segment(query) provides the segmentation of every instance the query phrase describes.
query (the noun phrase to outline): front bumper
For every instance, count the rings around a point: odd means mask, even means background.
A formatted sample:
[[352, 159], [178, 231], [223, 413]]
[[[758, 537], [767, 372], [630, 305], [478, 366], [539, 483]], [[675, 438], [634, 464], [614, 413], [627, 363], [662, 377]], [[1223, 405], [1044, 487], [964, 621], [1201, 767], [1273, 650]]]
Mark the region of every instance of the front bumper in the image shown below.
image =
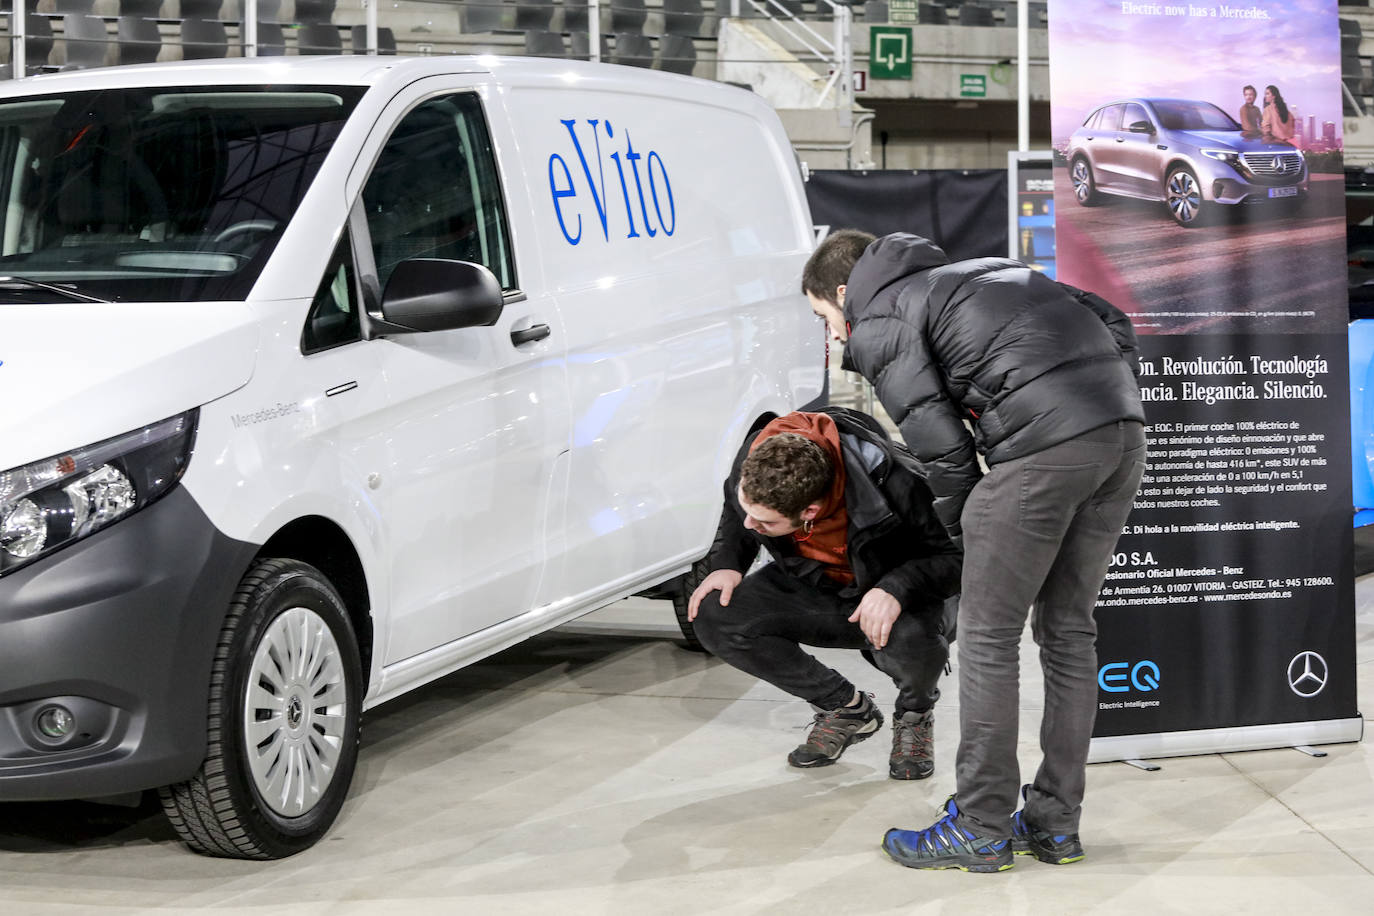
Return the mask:
[[[219, 533], [183, 486], [177, 486], [155, 504], [72, 546], [0, 579], [0, 801], [84, 798], [122, 794], [176, 782], [191, 776], [204, 758], [210, 670], [217, 638], [234, 589], [258, 548]], [[37, 715], [56, 704], [75, 716], [75, 731], [65, 739], [48, 739], [34, 726]]]
[[1209, 186], [1209, 199], [1217, 203], [1230, 205], [1288, 199], [1305, 196], [1309, 188], [1309, 174], [1305, 165], [1300, 174], [1287, 176], [1254, 176], [1248, 177], [1228, 168], [1225, 173], [1213, 176]]

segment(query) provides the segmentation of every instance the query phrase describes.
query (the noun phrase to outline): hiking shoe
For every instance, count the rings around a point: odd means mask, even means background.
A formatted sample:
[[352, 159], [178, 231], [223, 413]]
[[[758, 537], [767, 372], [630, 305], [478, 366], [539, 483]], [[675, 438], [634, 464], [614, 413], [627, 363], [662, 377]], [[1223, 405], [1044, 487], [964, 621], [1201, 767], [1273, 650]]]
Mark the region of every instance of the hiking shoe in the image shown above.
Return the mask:
[[[1013, 851], [1017, 855], [1032, 855], [1040, 861], [1054, 865], [1064, 865], [1080, 861], [1086, 856], [1077, 834], [1053, 834], [1034, 825], [1025, 818], [1023, 810], [1017, 810], [1011, 818]], [[1025, 799], [1030, 785], [1024, 785], [1021, 796]]]
[[890, 778], [901, 780], [916, 780], [928, 778], [933, 772], [933, 709], [922, 712], [908, 711], [896, 716], [893, 723], [893, 737], [889, 768]]
[[986, 873], [1003, 871], [1014, 867], [1011, 839], [995, 839], [978, 835], [962, 824], [954, 795], [946, 801], [945, 815], [928, 828], [919, 831], [891, 829], [884, 835], [883, 848], [893, 860], [907, 867], [922, 869], [940, 869], [957, 868], [965, 871]]
[[806, 741], [789, 754], [788, 762], [791, 766], [803, 768], [826, 766], [834, 763], [848, 746], [866, 739], [883, 727], [883, 717], [872, 701], [871, 694], [862, 694], [858, 707], [843, 707], [828, 711], [817, 708], [812, 727]]

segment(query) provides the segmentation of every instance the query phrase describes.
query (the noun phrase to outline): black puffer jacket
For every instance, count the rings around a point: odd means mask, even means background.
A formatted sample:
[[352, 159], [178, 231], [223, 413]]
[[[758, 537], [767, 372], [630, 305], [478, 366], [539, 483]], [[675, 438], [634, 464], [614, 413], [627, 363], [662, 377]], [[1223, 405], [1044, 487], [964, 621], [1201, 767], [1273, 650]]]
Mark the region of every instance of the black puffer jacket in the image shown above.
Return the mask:
[[[898, 233], [876, 240], [855, 265], [845, 291], [844, 312], [851, 329], [844, 362], [873, 382], [882, 403], [901, 430], [906, 443], [923, 462], [940, 517], [953, 536], [960, 533], [959, 519], [966, 496], [980, 476], [974, 445], [989, 465], [1036, 453], [1085, 432], [1121, 419], [1145, 420], [1139, 393], [1135, 335], [1127, 317], [1100, 297], [1051, 280], [1014, 260], [989, 258], [950, 263], [942, 250], [920, 236]], [[975, 438], [970, 438], [964, 420], [972, 422]]]

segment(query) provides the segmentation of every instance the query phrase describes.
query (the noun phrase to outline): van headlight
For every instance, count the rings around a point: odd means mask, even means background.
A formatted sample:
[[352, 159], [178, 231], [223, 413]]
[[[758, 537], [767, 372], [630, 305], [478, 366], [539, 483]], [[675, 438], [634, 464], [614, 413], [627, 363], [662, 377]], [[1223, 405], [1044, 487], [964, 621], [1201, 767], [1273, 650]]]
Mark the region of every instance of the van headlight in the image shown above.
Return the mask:
[[93, 533], [159, 499], [181, 478], [192, 450], [198, 410], [191, 411], [101, 442], [0, 473], [0, 576]]

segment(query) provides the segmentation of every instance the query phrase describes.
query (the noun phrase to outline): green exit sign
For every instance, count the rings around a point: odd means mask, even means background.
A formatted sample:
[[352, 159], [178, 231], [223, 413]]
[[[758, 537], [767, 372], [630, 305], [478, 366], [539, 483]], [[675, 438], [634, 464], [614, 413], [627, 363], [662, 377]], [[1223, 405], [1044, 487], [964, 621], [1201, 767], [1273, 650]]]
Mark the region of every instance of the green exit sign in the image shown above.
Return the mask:
[[982, 74], [960, 74], [960, 96], [966, 98], [985, 98], [987, 94], [987, 76]]
[[893, 27], [875, 27], [870, 27], [870, 55], [869, 78], [874, 79], [891, 79], [910, 80], [912, 76], [912, 32], [911, 28]]

